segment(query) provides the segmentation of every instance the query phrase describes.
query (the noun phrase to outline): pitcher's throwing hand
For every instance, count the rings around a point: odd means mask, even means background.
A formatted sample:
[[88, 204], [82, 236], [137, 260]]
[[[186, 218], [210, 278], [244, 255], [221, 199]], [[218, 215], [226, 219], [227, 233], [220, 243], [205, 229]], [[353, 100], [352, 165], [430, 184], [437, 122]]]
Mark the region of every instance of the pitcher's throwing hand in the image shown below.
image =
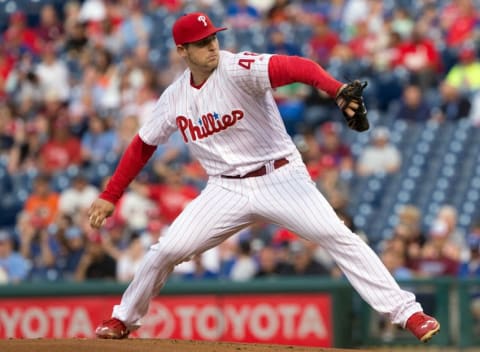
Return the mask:
[[93, 203], [89, 209], [87, 214], [89, 219], [90, 226], [93, 228], [99, 228], [106, 222], [106, 218], [112, 215], [115, 207], [115, 205], [108, 201], [101, 198], [97, 198]]

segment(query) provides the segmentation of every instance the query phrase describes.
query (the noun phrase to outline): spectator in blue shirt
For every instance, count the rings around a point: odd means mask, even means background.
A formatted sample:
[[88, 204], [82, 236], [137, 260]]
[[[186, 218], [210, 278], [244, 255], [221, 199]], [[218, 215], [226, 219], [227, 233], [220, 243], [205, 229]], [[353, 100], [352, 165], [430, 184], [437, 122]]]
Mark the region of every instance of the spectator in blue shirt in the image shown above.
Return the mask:
[[114, 150], [117, 144], [117, 137], [114, 131], [110, 129], [106, 120], [97, 115], [90, 116], [90, 118], [88, 129], [81, 139], [82, 149], [82, 155], [84, 162], [90, 162], [92, 163], [104, 161], [106, 155], [113, 150]]
[[[480, 219], [473, 224], [470, 232], [467, 237], [467, 241], [470, 251], [470, 258], [465, 258], [461, 263], [458, 274], [460, 278], [480, 278]], [[480, 293], [478, 289], [470, 291], [470, 309], [473, 319], [473, 331], [477, 332], [480, 331]]]
[[139, 45], [143, 43], [149, 43], [151, 35], [154, 29], [154, 24], [151, 18], [143, 12], [140, 1], [135, 0], [130, 2], [128, 7], [129, 15], [120, 26], [119, 31], [121, 41], [126, 52], [132, 51]]
[[194, 266], [193, 271], [189, 272], [186, 273], [181, 276], [183, 280], [198, 280], [211, 279], [215, 279], [219, 278], [217, 273], [210, 270], [203, 265], [202, 260], [202, 256], [201, 254], [193, 257], [192, 259]]
[[0, 283], [17, 283], [25, 279], [28, 273], [28, 262], [18, 252], [14, 251], [13, 246], [13, 239], [11, 235], [6, 231], [1, 230], [0, 233]]
[[431, 114], [431, 109], [426, 100], [420, 86], [416, 84], [410, 84], [405, 87], [403, 91], [402, 98], [398, 108], [394, 113], [395, 119], [399, 120], [403, 120], [411, 122], [419, 122], [426, 121], [430, 118]]
[[462, 262], [460, 266], [459, 272], [459, 276], [463, 278], [476, 277], [480, 277], [480, 220], [473, 224], [472, 228], [467, 238], [467, 243], [469, 247], [469, 258], [465, 258]]
[[269, 40], [267, 46], [267, 52], [275, 54], [286, 55], [293, 55], [300, 56], [302, 55], [300, 47], [297, 44], [287, 40], [286, 36], [284, 32], [277, 28], [273, 28], [270, 32], [269, 36]]
[[256, 23], [260, 20], [260, 16], [258, 12], [255, 7], [249, 5], [247, 0], [236, 0], [229, 5], [226, 12], [228, 17], [227, 21], [229, 26], [233, 28], [242, 30], [247, 29], [251, 26]]
[[19, 222], [17, 224], [19, 236], [20, 252], [29, 262], [31, 266], [29, 271], [29, 275], [28, 279], [32, 281], [55, 281], [61, 278], [57, 267], [57, 263], [60, 247], [55, 235], [51, 230], [44, 227], [36, 217], [31, 217], [30, 214], [21, 213]]

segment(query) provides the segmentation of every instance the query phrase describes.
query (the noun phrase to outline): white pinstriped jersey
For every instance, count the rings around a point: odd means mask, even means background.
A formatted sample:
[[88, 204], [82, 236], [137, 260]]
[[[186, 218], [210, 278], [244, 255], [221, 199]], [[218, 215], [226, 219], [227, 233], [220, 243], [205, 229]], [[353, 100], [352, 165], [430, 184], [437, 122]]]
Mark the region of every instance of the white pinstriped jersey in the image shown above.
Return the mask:
[[202, 164], [208, 175], [243, 175], [264, 165], [266, 161], [282, 158], [296, 152], [296, 147], [286, 131], [273, 97], [268, 71], [268, 65], [271, 55], [246, 53], [235, 54], [225, 51], [220, 51], [220, 58], [218, 67], [207, 80], [200, 89], [191, 86], [190, 70], [186, 70], [183, 75], [164, 91], [157, 103], [151, 118], [143, 125], [139, 132], [141, 138], [146, 144], [155, 145], [165, 143], [170, 135], [178, 128], [193, 157]]

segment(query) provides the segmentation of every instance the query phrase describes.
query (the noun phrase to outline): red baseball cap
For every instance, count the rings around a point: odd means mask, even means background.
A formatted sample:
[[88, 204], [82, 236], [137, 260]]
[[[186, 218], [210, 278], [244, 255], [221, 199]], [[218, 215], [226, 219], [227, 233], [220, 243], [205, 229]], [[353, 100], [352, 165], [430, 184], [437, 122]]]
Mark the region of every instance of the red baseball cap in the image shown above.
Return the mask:
[[216, 28], [210, 19], [206, 14], [199, 12], [186, 14], [176, 20], [173, 26], [172, 31], [173, 37], [176, 45], [181, 45], [198, 41], [208, 37], [220, 31], [226, 30], [226, 27]]
[[339, 125], [334, 122], [325, 122], [321, 127], [321, 131], [325, 134], [338, 134], [339, 130]]

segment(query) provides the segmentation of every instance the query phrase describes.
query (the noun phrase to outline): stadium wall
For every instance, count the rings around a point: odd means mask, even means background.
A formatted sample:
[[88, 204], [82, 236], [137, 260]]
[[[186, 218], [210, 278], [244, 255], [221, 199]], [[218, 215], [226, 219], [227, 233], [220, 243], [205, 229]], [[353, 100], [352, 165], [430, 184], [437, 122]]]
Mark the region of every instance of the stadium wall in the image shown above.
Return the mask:
[[[383, 318], [371, 310], [346, 281], [314, 278], [260, 279], [242, 283], [216, 281], [184, 282], [170, 281], [151, 305], [142, 327], [131, 337], [144, 338], [163, 338], [266, 343], [330, 347], [341, 347], [415, 345], [417, 341], [401, 329], [387, 329]], [[93, 337], [96, 324], [110, 316], [112, 306], [118, 303], [126, 285], [113, 282], [92, 281], [81, 283], [47, 283], [0, 286], [0, 338], [76, 338]], [[467, 347], [480, 346], [479, 323], [476, 319], [475, 310], [480, 289], [480, 280], [442, 279], [401, 281], [401, 286], [414, 291], [426, 311], [435, 315], [442, 325], [442, 330], [430, 343], [436, 346]], [[390, 332], [389, 339], [385, 338], [385, 331]]]

